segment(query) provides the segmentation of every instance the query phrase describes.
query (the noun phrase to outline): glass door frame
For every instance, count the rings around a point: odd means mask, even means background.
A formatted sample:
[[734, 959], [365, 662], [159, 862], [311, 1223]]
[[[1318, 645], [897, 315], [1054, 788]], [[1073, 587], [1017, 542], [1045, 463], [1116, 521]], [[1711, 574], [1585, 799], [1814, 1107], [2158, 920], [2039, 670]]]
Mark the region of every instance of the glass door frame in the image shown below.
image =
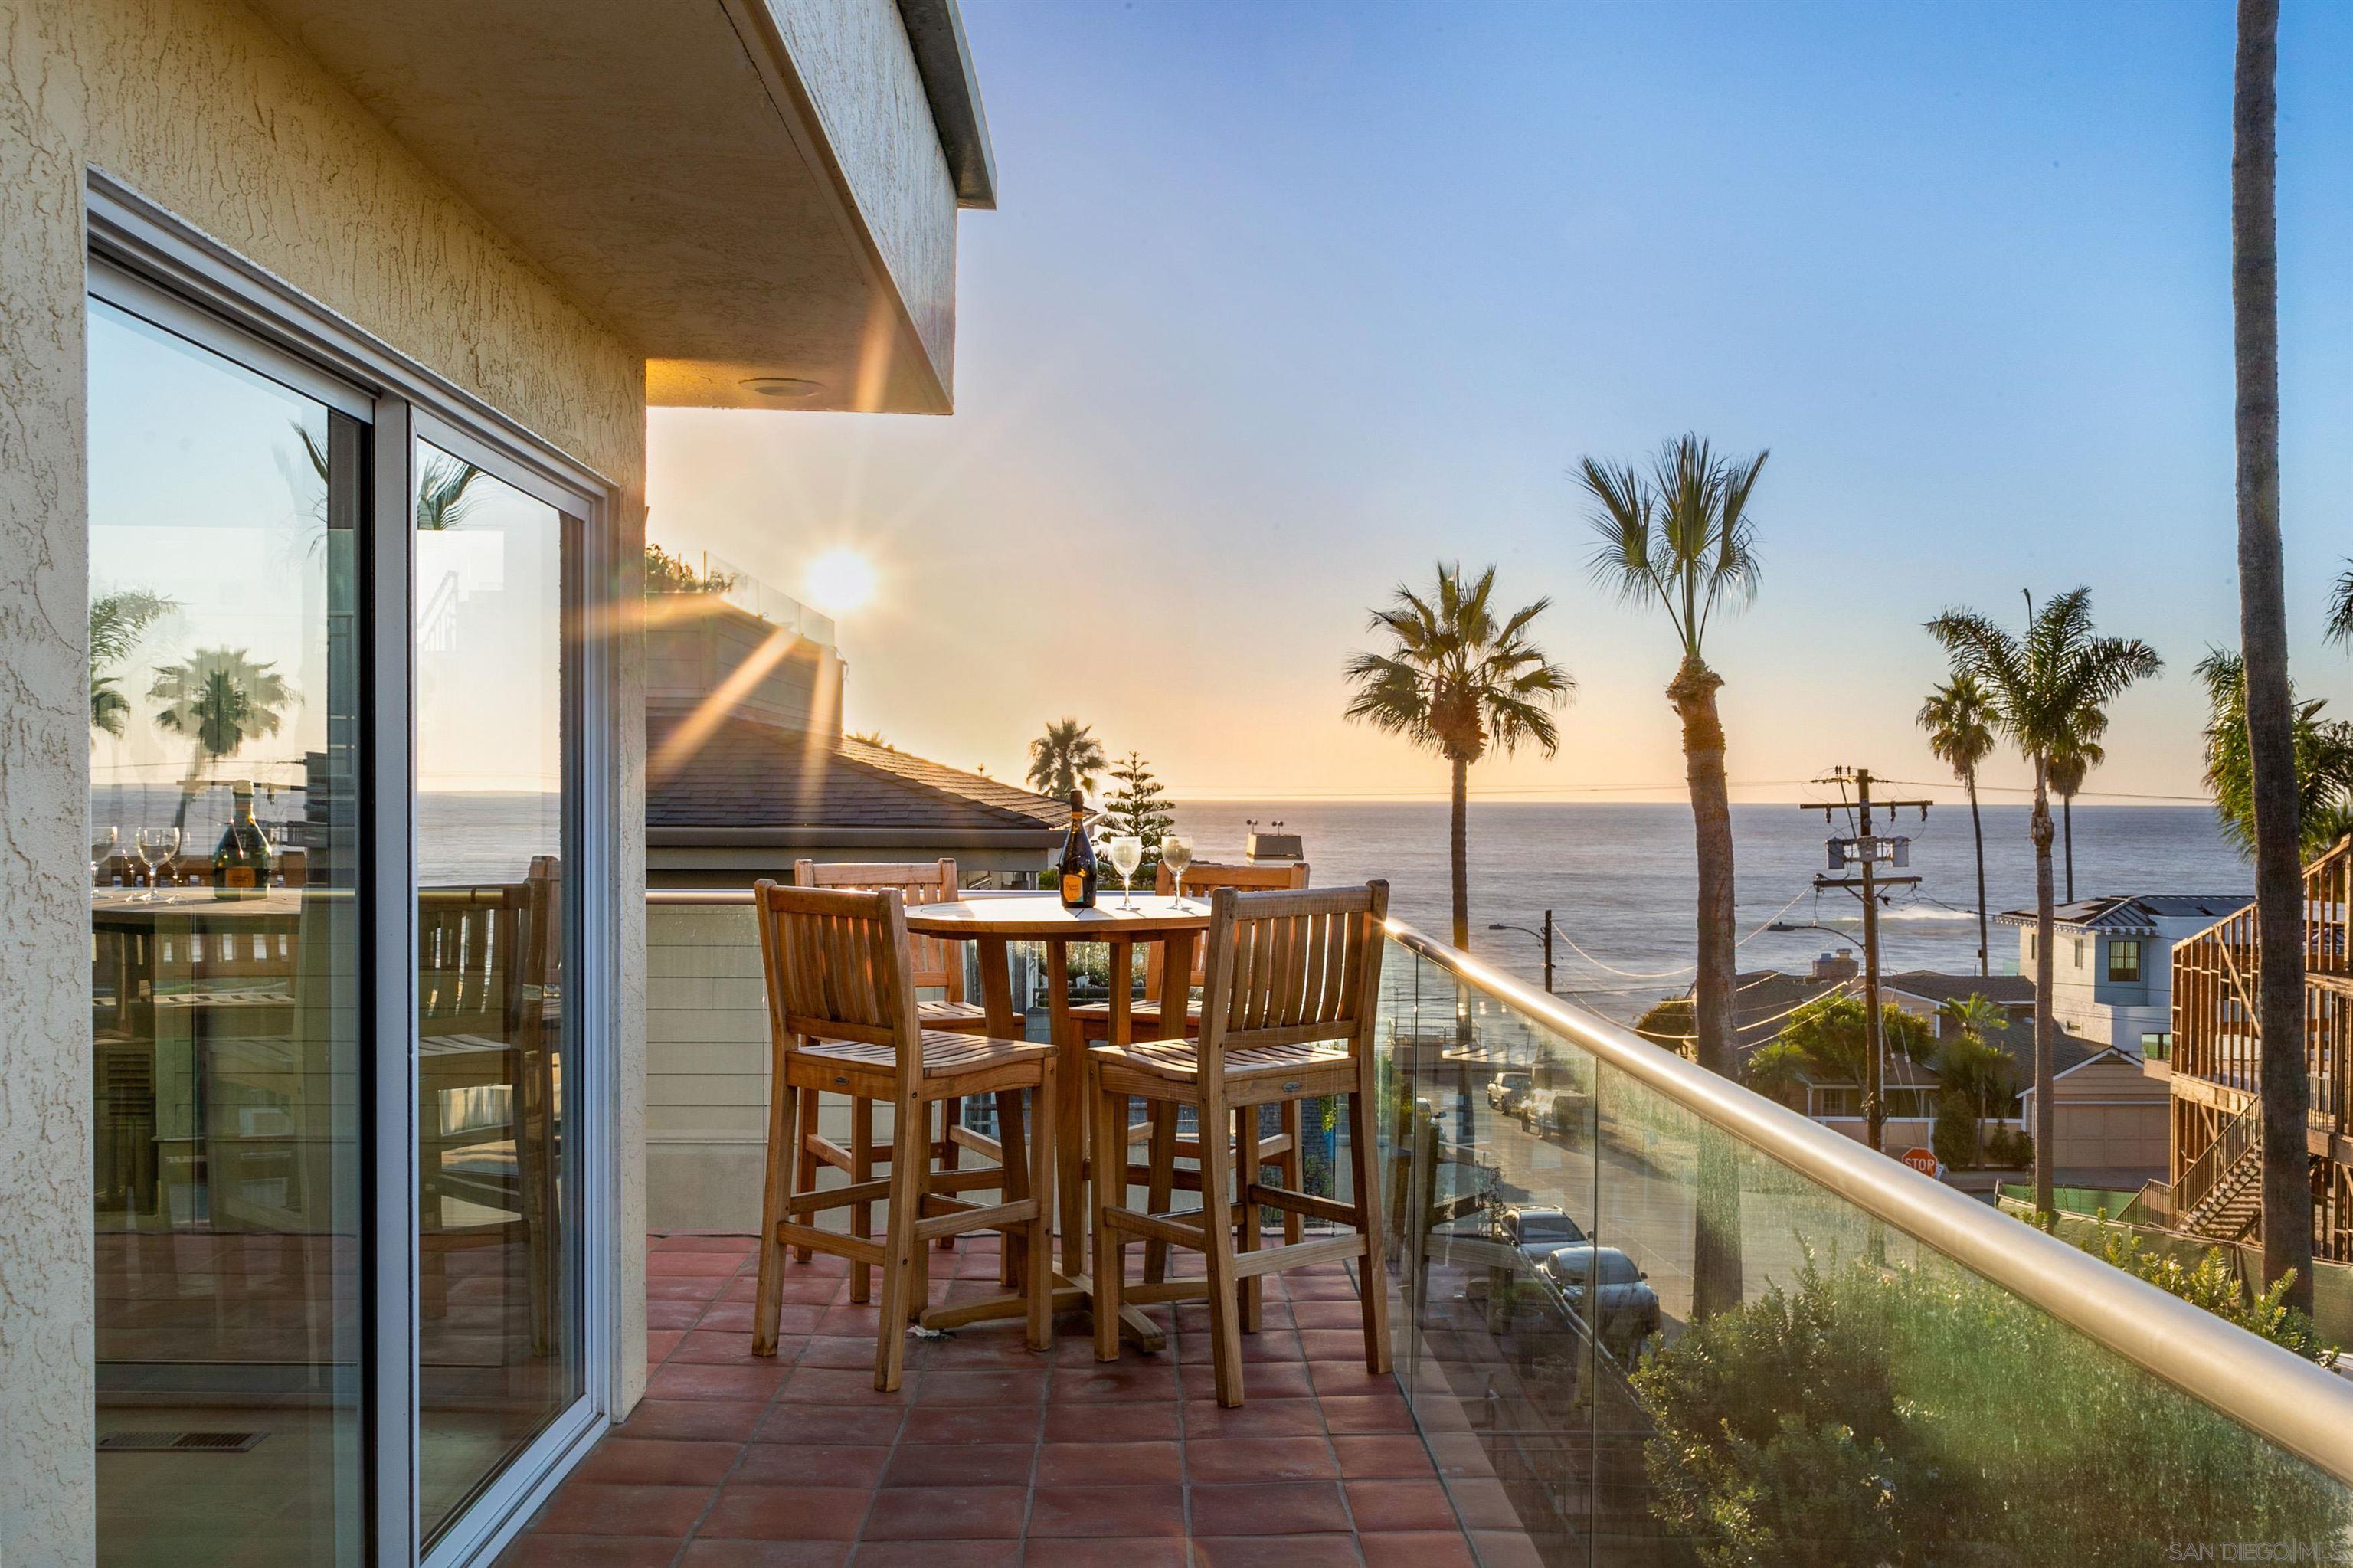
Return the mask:
[[[369, 938], [362, 943], [362, 1379], [364, 1555], [370, 1563], [435, 1568], [487, 1561], [507, 1542], [607, 1426], [618, 1370], [619, 903], [612, 874], [620, 821], [614, 768], [621, 721], [612, 634], [623, 571], [612, 534], [620, 488], [468, 392], [373, 337], [93, 167], [85, 188], [91, 292], [137, 294], [133, 309], [272, 378], [370, 404], [361, 570], [361, 876]], [[565, 1197], [579, 1243], [582, 1395], [556, 1416], [422, 1556], [419, 1532], [417, 1099], [417, 742], [413, 491], [420, 441], [429, 441], [553, 506], [575, 527], [562, 557], [565, 641], [565, 767], [575, 803], [566, 816], [565, 1014], [567, 1166], [579, 1178]]]

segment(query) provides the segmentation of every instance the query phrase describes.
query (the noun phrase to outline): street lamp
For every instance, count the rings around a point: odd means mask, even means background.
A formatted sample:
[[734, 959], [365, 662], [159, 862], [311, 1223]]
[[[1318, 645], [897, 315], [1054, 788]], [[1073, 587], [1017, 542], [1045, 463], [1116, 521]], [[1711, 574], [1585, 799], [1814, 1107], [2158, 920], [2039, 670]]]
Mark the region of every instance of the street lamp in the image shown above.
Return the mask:
[[1549, 995], [1554, 993], [1555, 972], [1554, 955], [1554, 924], [1553, 912], [1547, 909], [1543, 912], [1541, 931], [1519, 926], [1502, 923], [1492, 923], [1486, 927], [1492, 931], [1510, 931], [1526, 935], [1541, 943], [1543, 956], [1543, 980], [1545, 991]]

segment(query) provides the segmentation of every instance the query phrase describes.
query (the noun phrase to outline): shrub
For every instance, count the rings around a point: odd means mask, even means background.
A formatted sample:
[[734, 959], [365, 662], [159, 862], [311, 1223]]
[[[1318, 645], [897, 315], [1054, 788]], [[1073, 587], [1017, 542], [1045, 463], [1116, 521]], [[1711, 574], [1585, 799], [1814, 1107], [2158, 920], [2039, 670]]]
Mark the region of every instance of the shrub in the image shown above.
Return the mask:
[[1873, 1568], [1887, 1565], [2042, 1563], [2105, 1565], [2162, 1562], [2171, 1542], [2335, 1540], [2353, 1519], [2341, 1488], [2242, 1428], [2116, 1358], [2045, 1314], [1953, 1266], [1818, 1261], [1809, 1254], [1793, 1285], [1697, 1324], [1632, 1375], [1656, 1425], [1646, 1450], [1653, 1512], [1711, 1567], [1788, 1563]]
[[1984, 1158], [1989, 1164], [2001, 1169], [2024, 1169], [2031, 1166], [2033, 1159], [2033, 1139], [2021, 1128], [2003, 1127], [1996, 1128], [1986, 1139]]
[[1931, 1142], [1936, 1157], [1950, 1169], [1972, 1168], [1978, 1162], [1980, 1152], [1976, 1102], [1968, 1095], [1948, 1090], [1940, 1097]]
[[[2150, 1249], [2145, 1237], [2130, 1226], [2108, 1222], [2103, 1213], [2091, 1234], [2079, 1237], [2074, 1244], [2116, 1267], [2325, 1367], [2335, 1368], [2341, 1351], [2323, 1339], [2312, 1317], [2286, 1304], [2285, 1297], [2295, 1277], [2292, 1270], [2262, 1292], [2253, 1292], [2242, 1282], [2219, 1245], [2205, 1249], [2193, 1267], [2173, 1254]], [[2052, 1216], [2041, 1216], [2042, 1229], [2055, 1230]]]

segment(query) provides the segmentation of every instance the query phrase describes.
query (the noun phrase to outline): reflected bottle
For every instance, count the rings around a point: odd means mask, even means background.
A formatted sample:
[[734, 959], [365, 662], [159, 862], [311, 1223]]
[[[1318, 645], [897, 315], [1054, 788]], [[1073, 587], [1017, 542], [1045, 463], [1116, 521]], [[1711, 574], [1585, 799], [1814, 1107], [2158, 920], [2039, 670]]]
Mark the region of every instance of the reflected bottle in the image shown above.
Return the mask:
[[212, 881], [216, 898], [225, 900], [265, 897], [269, 886], [270, 857], [267, 841], [253, 815], [253, 786], [249, 780], [238, 780], [234, 787], [234, 806], [231, 818], [213, 854]]
[[1065, 908], [1094, 908], [1097, 895], [1097, 863], [1085, 825], [1083, 794], [1075, 789], [1069, 795], [1070, 822], [1058, 866], [1060, 902]]

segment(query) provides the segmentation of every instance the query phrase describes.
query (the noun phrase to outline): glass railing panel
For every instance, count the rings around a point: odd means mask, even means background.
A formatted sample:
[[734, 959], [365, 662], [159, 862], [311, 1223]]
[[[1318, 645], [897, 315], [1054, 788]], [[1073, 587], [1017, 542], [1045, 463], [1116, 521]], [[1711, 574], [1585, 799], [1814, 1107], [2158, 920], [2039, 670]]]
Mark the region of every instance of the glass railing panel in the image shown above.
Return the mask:
[[[1715, 1124], [1606, 1055], [1402, 944], [1388, 950], [1379, 1035], [1389, 1115], [1384, 1136], [1400, 1379], [1467, 1526], [1524, 1531], [1548, 1563], [2330, 1562], [2353, 1556], [2353, 1489], [2231, 1417]], [[1539, 1213], [1580, 1234], [1550, 1245], [1523, 1242]], [[2244, 1331], [2194, 1314], [2188, 1337]], [[2211, 1348], [2184, 1340], [2184, 1363]]]

